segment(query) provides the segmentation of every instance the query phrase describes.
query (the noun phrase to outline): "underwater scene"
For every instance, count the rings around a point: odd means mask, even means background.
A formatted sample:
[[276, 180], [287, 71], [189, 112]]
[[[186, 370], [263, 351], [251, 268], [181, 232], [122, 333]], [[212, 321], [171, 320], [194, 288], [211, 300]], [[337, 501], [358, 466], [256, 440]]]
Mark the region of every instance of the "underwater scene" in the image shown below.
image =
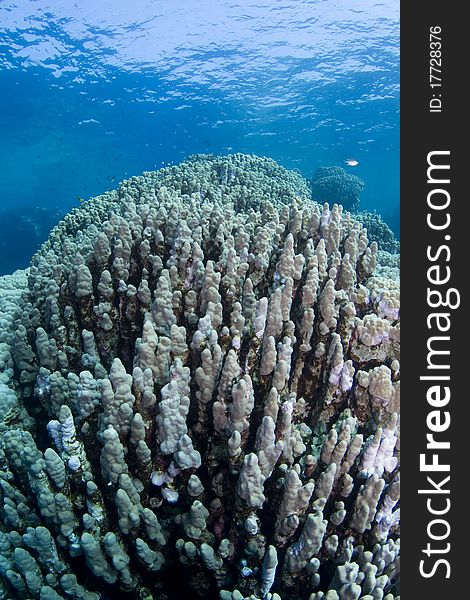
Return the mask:
[[0, 600], [180, 600], [400, 600], [400, 451], [399, 6], [398, 0], [101, 0], [4, 0], [0, 10]]

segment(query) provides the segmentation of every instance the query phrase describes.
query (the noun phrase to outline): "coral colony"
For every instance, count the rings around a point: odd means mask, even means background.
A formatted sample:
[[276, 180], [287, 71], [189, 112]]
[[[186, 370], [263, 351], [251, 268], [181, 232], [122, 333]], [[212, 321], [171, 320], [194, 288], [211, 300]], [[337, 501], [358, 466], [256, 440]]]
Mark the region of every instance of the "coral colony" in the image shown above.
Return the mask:
[[321, 167], [317, 169], [313, 177], [310, 181], [312, 192], [312, 198], [319, 203], [329, 202], [330, 204], [337, 203], [342, 205], [344, 209], [352, 211], [357, 210], [359, 203], [359, 196], [364, 187], [364, 182], [358, 177], [348, 173], [342, 168], [337, 165], [332, 167]]
[[0, 279], [0, 598], [93, 600], [117, 597], [148, 599], [172, 598], [171, 581], [183, 578], [193, 597], [289, 600], [390, 600], [399, 598], [399, 321], [398, 254], [387, 253], [368, 240], [367, 230], [338, 204], [320, 205], [310, 199], [311, 190], [300, 175], [282, 168], [270, 159], [237, 154], [225, 157], [193, 156], [187, 162], [126, 180], [117, 189], [83, 203], [62, 220], [33, 259], [28, 271]]

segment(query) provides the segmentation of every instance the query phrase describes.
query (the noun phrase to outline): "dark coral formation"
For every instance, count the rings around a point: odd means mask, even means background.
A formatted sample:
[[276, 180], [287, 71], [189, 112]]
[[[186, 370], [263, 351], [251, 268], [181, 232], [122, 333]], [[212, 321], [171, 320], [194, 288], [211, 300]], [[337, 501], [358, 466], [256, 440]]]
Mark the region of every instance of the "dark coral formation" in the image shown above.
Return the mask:
[[359, 204], [359, 197], [364, 187], [364, 182], [357, 176], [347, 173], [342, 167], [336, 166], [329, 167], [321, 167], [316, 170], [314, 176], [310, 181], [313, 200], [320, 203], [341, 204], [345, 210], [353, 211], [357, 211]]
[[366, 211], [361, 211], [354, 214], [354, 218], [360, 222], [367, 230], [368, 240], [377, 242], [381, 250], [394, 254], [398, 254], [400, 250], [400, 242], [396, 238], [394, 233], [385, 221], [381, 217], [378, 213]]
[[398, 462], [399, 381], [399, 292], [396, 280], [376, 273], [378, 251], [361, 224], [338, 206], [321, 206], [310, 200], [305, 180], [268, 159], [238, 154], [222, 158], [197, 156], [178, 166], [126, 180], [118, 189], [84, 203], [61, 222], [31, 264], [27, 286], [21, 291], [21, 274], [0, 286], [0, 429], [0, 598], [81, 599], [92, 600], [126, 594], [128, 598], [155, 599], [205, 596], [225, 600], [248, 598], [321, 600], [399, 598], [399, 485]]

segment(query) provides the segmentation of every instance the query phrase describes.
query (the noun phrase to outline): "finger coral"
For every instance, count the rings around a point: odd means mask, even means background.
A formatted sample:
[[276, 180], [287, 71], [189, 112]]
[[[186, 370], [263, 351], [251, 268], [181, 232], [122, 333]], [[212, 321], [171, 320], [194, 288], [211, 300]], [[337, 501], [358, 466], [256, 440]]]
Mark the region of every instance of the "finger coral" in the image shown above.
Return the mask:
[[400, 249], [400, 244], [389, 226], [381, 217], [377, 212], [361, 211], [354, 214], [354, 218], [363, 224], [363, 225], [367, 230], [368, 237], [370, 241], [377, 241], [381, 250], [393, 254], [398, 254]]
[[397, 281], [378, 269], [378, 243], [370, 242], [362, 225], [338, 205], [319, 205], [310, 199], [306, 180], [266, 158], [237, 154], [225, 157], [195, 156], [186, 162], [122, 182], [118, 189], [83, 203], [62, 220], [33, 259], [28, 274], [1, 280], [0, 292], [0, 598], [52, 598], [96, 600], [113, 597], [150, 599], [192, 597], [235, 599], [399, 599], [399, 293]]

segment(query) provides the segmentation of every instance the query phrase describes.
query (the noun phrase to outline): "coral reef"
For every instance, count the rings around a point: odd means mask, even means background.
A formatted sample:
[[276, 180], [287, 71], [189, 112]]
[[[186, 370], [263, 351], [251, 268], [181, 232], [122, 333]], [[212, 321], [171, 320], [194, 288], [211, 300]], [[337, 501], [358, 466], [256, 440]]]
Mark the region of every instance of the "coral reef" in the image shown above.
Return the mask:
[[380, 215], [374, 212], [365, 211], [361, 211], [354, 214], [354, 218], [360, 222], [367, 230], [367, 234], [369, 241], [376, 241], [380, 246], [380, 250], [394, 254], [398, 254], [400, 250], [400, 242], [396, 238], [394, 233]]
[[0, 281], [0, 598], [97, 600], [113, 597], [148, 599], [197, 598], [290, 600], [399, 599], [399, 292], [397, 280], [379, 268], [377, 242], [369, 242], [364, 226], [339, 206], [318, 205], [308, 197], [308, 185], [298, 174], [284, 170], [270, 159], [237, 154], [225, 157], [195, 156], [184, 163], [124, 181], [117, 190], [87, 201], [63, 219], [33, 259], [28, 272]]
[[316, 170], [314, 176], [310, 181], [313, 200], [320, 203], [327, 202], [331, 204], [335, 203], [340, 204], [347, 210], [356, 211], [359, 205], [359, 196], [364, 187], [364, 182], [357, 176], [348, 173], [341, 167], [335, 165], [330, 167], [321, 167]]

